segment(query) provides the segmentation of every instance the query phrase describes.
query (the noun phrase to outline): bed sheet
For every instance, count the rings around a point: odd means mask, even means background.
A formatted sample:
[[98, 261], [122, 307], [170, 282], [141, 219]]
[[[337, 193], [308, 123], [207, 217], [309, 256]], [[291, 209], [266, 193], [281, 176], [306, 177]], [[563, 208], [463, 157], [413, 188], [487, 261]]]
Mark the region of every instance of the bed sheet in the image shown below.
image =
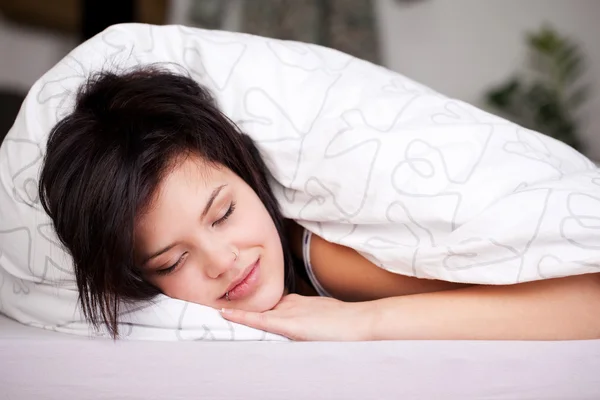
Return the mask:
[[600, 399], [600, 341], [536, 342], [438, 341], [334, 342], [174, 342], [114, 341], [98, 338], [91, 339], [24, 326], [0, 316], [0, 399], [54, 399], [58, 400], [77, 399], [262, 399], [447, 399]]

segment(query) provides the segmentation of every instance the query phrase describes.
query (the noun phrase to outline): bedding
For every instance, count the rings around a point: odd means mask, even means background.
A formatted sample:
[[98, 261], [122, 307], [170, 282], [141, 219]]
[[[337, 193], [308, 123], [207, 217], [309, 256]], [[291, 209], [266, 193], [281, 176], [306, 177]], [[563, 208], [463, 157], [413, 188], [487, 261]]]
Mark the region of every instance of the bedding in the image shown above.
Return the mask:
[[[25, 324], [81, 335], [106, 335], [105, 330], [93, 331], [84, 321], [79, 310], [71, 260], [57, 240], [48, 217], [43, 212], [37, 194], [38, 177], [50, 128], [72, 109], [75, 92], [90, 74], [103, 68], [116, 70], [155, 62], [190, 75], [214, 94], [221, 109], [255, 140], [272, 174], [271, 184], [284, 214], [329, 241], [353, 248], [380, 267], [399, 274], [465, 283], [507, 284], [600, 271], [600, 172], [586, 157], [554, 139], [523, 128], [457, 100], [442, 95], [395, 72], [327, 48], [236, 33], [167, 26], [128, 24], [114, 26], [76, 48], [34, 84], [0, 150], [0, 311]], [[171, 340], [285, 340], [280, 337], [229, 323], [209, 308], [161, 296], [153, 302], [127, 308], [121, 317], [123, 337], [134, 339]]]
[[399, 341], [342, 343], [206, 342], [161, 342], [94, 340], [28, 327], [0, 316], [0, 398], [48, 400], [89, 399], [149, 400], [154, 399], [258, 399], [262, 400], [301, 399], [423, 399], [466, 400], [471, 399], [518, 400], [563, 399], [577, 400], [600, 398], [600, 341], [548, 342]]

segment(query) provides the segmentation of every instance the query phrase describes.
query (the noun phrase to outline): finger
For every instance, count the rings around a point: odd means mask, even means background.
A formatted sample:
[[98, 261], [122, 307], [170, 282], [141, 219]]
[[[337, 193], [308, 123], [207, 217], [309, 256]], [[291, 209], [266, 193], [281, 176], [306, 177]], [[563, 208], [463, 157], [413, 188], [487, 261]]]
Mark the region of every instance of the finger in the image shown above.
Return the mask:
[[285, 335], [280, 319], [271, 315], [267, 312], [263, 313], [252, 312], [233, 309], [221, 309], [220, 312], [223, 317], [229, 321], [248, 326], [257, 329], [262, 330], [281, 335]]

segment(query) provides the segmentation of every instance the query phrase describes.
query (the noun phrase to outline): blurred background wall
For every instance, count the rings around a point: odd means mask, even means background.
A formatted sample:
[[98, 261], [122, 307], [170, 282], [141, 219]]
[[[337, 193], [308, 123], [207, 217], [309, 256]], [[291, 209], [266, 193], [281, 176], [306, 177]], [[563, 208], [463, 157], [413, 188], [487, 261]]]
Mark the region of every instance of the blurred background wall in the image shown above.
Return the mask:
[[[557, 34], [577, 45], [578, 67], [571, 69], [569, 83], [584, 88], [587, 94], [579, 107], [566, 117], [564, 110], [546, 107], [544, 126], [560, 126], [561, 132], [574, 131], [581, 142], [580, 149], [595, 160], [600, 160], [600, 21], [600, 0], [247, 0], [140, 0], [163, 11], [156, 15], [135, 13], [133, 19], [161, 23], [173, 23], [255, 33], [276, 37], [321, 43], [378, 63], [427, 85], [440, 92], [498, 113], [511, 110], [494, 108], [490, 103], [490, 91], [503, 87], [502, 93], [496, 91], [496, 100], [517, 95], [505, 85], [518, 71], [526, 71], [530, 56], [527, 40], [528, 33], [539, 31], [546, 23]], [[59, 27], [8, 15], [6, 4], [24, 0], [0, 0], [0, 136], [5, 132], [22, 97], [37, 79], [87, 36], [77, 23]], [[127, 2], [96, 1], [107, 16]], [[540, 107], [539, 92], [522, 90], [523, 108], [531, 105], [530, 97], [537, 99], [536, 107]], [[71, 10], [71, 20], [82, 15], [82, 9]], [[68, 1], [81, 7], [79, 0], [54, 0], [59, 2]], [[518, 120], [519, 116], [512, 111], [507, 117]], [[563, 64], [575, 64], [572, 55]], [[522, 103], [513, 103], [520, 109]], [[52, 0], [41, 3], [53, 4]]]

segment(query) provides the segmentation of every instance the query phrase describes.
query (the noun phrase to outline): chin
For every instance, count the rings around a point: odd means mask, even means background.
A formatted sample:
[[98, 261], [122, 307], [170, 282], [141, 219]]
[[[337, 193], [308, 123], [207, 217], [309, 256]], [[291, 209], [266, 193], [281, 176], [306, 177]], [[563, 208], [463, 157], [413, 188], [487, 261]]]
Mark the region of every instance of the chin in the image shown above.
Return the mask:
[[283, 296], [284, 292], [283, 285], [279, 288], [269, 288], [269, 290], [264, 290], [258, 293], [251, 299], [245, 304], [241, 305], [240, 309], [244, 309], [246, 311], [258, 312], [262, 312], [270, 310], [276, 306], [279, 302]]

